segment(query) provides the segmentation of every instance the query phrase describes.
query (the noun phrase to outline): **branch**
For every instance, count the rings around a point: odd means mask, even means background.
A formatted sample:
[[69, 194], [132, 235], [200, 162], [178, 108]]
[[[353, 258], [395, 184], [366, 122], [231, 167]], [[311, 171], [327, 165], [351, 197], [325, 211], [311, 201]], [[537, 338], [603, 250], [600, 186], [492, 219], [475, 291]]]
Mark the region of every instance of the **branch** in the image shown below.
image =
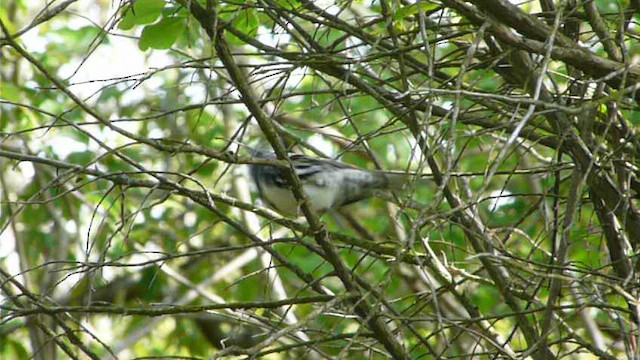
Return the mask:
[[[286, 299], [275, 301], [238, 302], [228, 303], [220, 303], [205, 305], [190, 305], [178, 306], [176, 305], [166, 306], [124, 307], [112, 306], [42, 306], [35, 308], [28, 309], [5, 306], [0, 306], [4, 311], [8, 311], [13, 318], [42, 314], [52, 315], [69, 313], [86, 314], [106, 314], [126, 316], [157, 316], [198, 313], [215, 310], [236, 310], [259, 309], [276, 309], [285, 306], [319, 303], [324, 303], [336, 300], [339, 297], [327, 295], [319, 295], [315, 296]], [[339, 298], [343, 300], [353, 298], [353, 295], [346, 295]]]
[[[328, 262], [333, 266], [336, 273], [344, 285], [346, 290], [350, 292], [359, 292], [357, 283], [352, 278], [356, 275], [349, 271], [330, 241], [330, 235], [324, 228], [315, 212], [311, 207], [293, 167], [271, 121], [262, 110], [246, 80], [231, 55], [221, 31], [217, 31], [217, 37], [213, 39], [217, 53], [242, 96], [246, 106], [257, 121], [265, 136], [275, 151], [279, 159], [287, 161], [291, 166], [286, 173], [288, 182], [292, 185], [294, 196], [298, 200], [300, 207], [308, 222], [316, 241], [321, 247]], [[368, 325], [390, 354], [399, 359], [408, 359], [409, 356], [391, 333], [384, 321], [366, 300], [362, 294], [354, 304], [357, 313]]]

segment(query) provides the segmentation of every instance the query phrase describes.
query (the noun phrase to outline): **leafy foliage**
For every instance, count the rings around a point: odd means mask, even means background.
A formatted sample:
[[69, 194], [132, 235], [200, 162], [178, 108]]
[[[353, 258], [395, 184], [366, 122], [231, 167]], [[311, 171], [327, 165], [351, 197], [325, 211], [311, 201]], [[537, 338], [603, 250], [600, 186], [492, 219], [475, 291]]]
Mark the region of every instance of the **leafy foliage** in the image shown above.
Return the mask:
[[[518, 5], [498, 0], [400, 2], [391, 0], [322, 2], [275, 0], [236, 2], [141, 0], [120, 3], [52, 1], [45, 10], [23, 0], [11, 0], [1, 11], [0, 117], [0, 225], [0, 358], [134, 358], [138, 357], [407, 358], [633, 358], [637, 351], [637, 253], [640, 240], [639, 193], [640, 117], [638, 16], [637, 2], [529, 2]], [[405, 192], [377, 196], [327, 214], [288, 219], [263, 208], [247, 181], [246, 166], [255, 147], [278, 147], [336, 159], [364, 168], [407, 172], [414, 177]]]

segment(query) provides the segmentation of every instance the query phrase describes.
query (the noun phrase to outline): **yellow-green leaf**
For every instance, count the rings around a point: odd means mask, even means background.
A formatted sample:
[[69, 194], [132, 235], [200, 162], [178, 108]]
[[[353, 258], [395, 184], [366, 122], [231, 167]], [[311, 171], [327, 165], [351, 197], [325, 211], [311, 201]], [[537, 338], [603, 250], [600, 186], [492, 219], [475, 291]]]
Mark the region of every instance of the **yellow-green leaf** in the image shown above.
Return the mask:
[[184, 30], [186, 26], [185, 18], [172, 17], [174, 18], [164, 18], [156, 24], [148, 25], [143, 29], [139, 44], [139, 48], [144, 51], [149, 48], [160, 49], [168, 49], [174, 44], [178, 37]]
[[427, 2], [421, 2], [418, 4], [414, 4], [407, 6], [401, 7], [394, 12], [393, 15], [394, 20], [402, 20], [409, 16], [411, 16], [419, 13], [419, 9], [421, 8], [423, 13], [426, 13], [436, 9], [440, 6], [439, 4]]
[[136, 25], [152, 24], [159, 17], [165, 5], [165, 0], [138, 0], [125, 10], [125, 13], [122, 19], [118, 24], [118, 28], [125, 30], [131, 29]]

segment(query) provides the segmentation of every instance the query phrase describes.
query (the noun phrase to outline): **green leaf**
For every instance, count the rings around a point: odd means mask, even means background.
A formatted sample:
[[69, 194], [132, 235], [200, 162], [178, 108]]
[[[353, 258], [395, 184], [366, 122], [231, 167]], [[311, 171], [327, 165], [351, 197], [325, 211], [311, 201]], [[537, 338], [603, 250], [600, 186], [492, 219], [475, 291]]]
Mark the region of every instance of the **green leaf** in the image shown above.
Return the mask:
[[7, 16], [8, 11], [4, 11], [0, 12], [0, 19], [6, 28], [8, 32], [8, 33], [12, 34], [16, 32], [16, 28], [15, 24], [11, 21], [8, 15]]
[[422, 2], [420, 3], [401, 7], [394, 12], [393, 15], [394, 20], [402, 20], [409, 16], [414, 15], [419, 13], [419, 9], [422, 8], [422, 13], [427, 13], [436, 9], [441, 5], [434, 3]]
[[280, 7], [286, 10], [293, 10], [297, 8], [301, 7], [301, 1], [299, 0], [276, 0], [275, 3]]
[[165, 0], [137, 0], [129, 7], [125, 11], [123, 18], [118, 24], [118, 28], [124, 30], [128, 30], [137, 25], [152, 24], [160, 15], [165, 5]]
[[91, 161], [95, 159], [95, 155], [93, 152], [89, 151], [82, 151], [78, 152], [74, 152], [68, 155], [65, 160], [72, 163], [76, 164], [80, 164], [82, 165], [90, 163]]
[[0, 98], [14, 102], [20, 102], [22, 99], [21, 93], [20, 89], [16, 86], [10, 83], [6, 82], [7, 83], [0, 83]]
[[[256, 11], [252, 9], [245, 9], [236, 13], [237, 15], [232, 21], [233, 26], [244, 33], [246, 36], [252, 37], [256, 35], [258, 28], [260, 24], [260, 20]], [[244, 44], [244, 42], [236, 37], [230, 34], [229, 39], [233, 44]]]
[[139, 48], [144, 51], [150, 48], [157, 49], [168, 49], [174, 44], [178, 37], [184, 30], [186, 26], [185, 19], [173, 17], [174, 18], [164, 18], [156, 24], [148, 25], [143, 29], [139, 44]]
[[254, 36], [260, 23], [258, 17], [257, 12], [252, 9], [247, 9], [242, 11], [240, 15], [233, 22], [235, 26], [240, 30], [246, 34], [250, 36]]
[[[24, 345], [19, 342], [21, 341], [10, 341], [9, 343], [12, 348], [14, 354], [16, 355], [15, 358], [23, 358], [23, 359], [31, 357], [30, 352], [26, 349]], [[9, 358], [10, 356], [6, 357]]]
[[[62, 28], [55, 32], [60, 39], [56, 41], [58, 45], [68, 48], [69, 44], [73, 44], [80, 48], [88, 47], [94, 40], [102, 34], [102, 30], [94, 26], [86, 26], [78, 29], [66, 28]], [[108, 43], [109, 39], [108, 37], [101, 37], [102, 44]]]

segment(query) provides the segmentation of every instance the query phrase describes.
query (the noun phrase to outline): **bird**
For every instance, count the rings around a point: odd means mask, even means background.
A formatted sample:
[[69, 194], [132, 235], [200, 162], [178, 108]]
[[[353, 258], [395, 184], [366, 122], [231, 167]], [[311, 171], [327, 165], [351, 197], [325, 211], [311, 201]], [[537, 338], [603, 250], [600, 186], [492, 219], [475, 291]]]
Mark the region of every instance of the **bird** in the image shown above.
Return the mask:
[[[412, 177], [405, 173], [397, 173], [362, 169], [336, 160], [312, 157], [297, 153], [292, 153], [288, 155], [294, 170], [300, 180], [302, 189], [309, 201], [312, 208], [319, 214], [365, 199], [380, 191], [392, 191], [404, 189]], [[287, 169], [269, 165], [259, 164], [251, 164], [249, 173], [258, 191], [260, 198], [270, 207], [283, 215], [294, 216], [300, 215], [299, 204], [292, 191], [292, 187], [286, 176]], [[272, 152], [259, 151], [254, 153], [257, 158], [276, 159], [276, 155]]]

